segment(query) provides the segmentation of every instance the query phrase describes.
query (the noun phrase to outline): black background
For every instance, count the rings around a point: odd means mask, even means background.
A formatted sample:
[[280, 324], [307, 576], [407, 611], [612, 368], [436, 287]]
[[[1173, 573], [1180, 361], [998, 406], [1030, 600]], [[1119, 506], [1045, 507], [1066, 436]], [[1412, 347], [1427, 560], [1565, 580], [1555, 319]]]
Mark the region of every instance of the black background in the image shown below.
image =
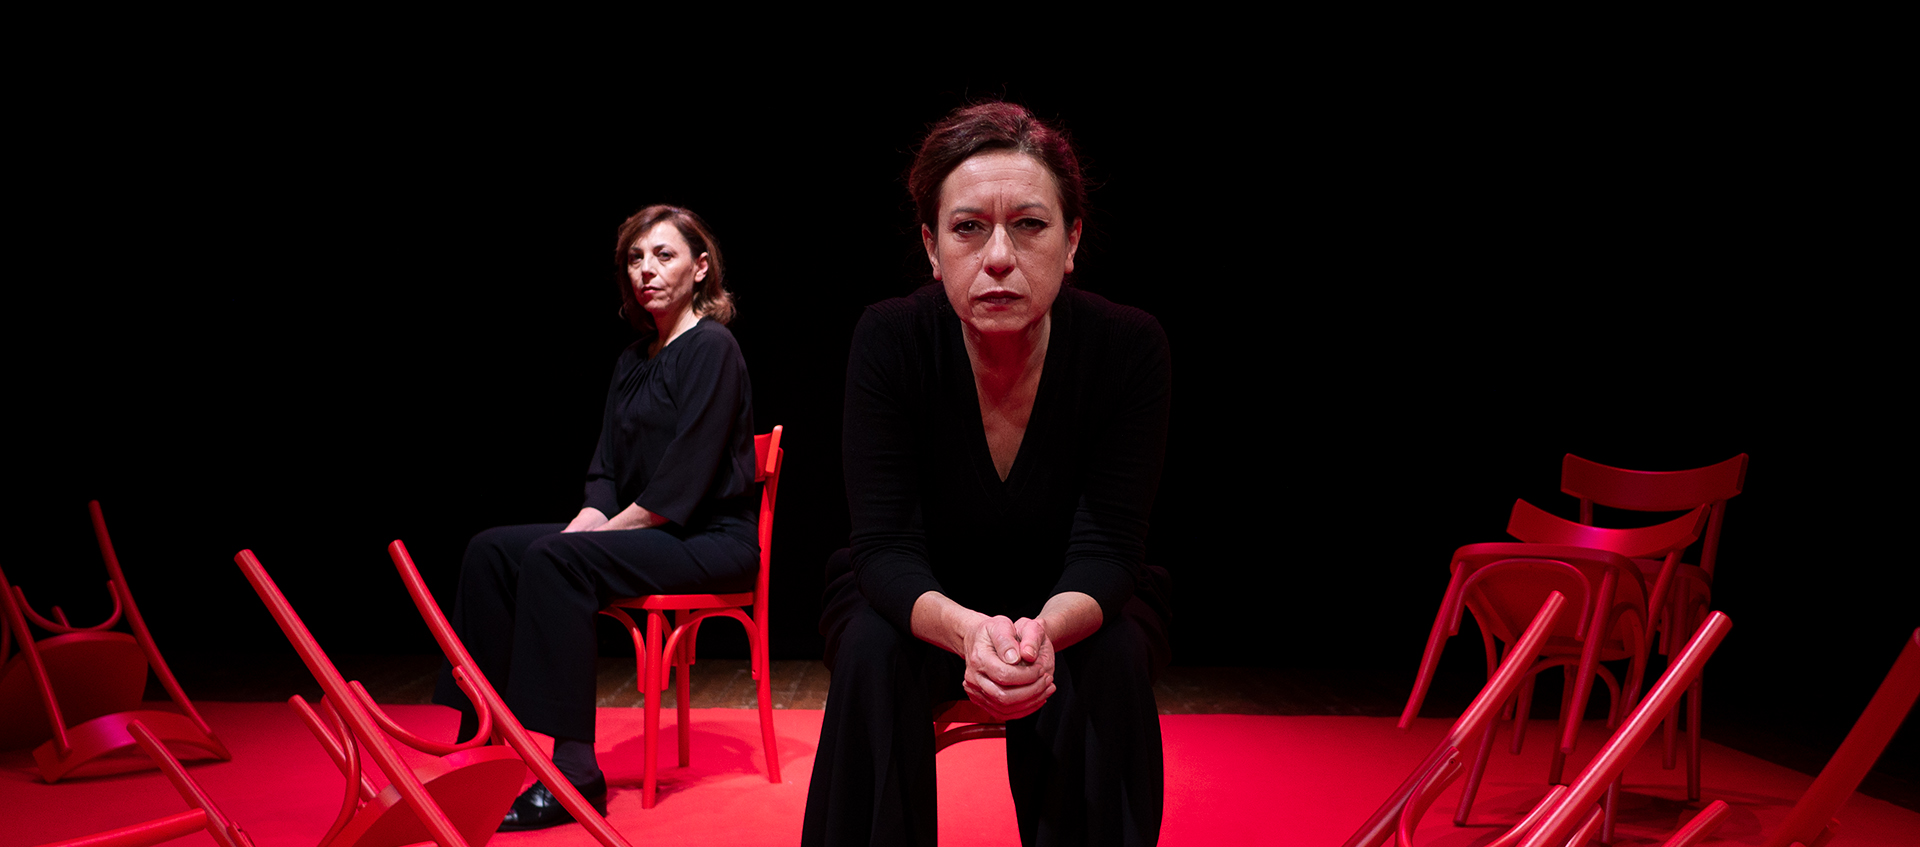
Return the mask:
[[[640, 205], [671, 201], [705, 215], [724, 245], [760, 429], [783, 423], [789, 452], [775, 538], [772, 620], [775, 658], [816, 658], [820, 565], [846, 538], [838, 426], [848, 335], [863, 306], [928, 280], [901, 177], [925, 125], [971, 98], [1002, 95], [1067, 124], [1097, 184], [1075, 284], [1158, 315], [1171, 338], [1176, 374], [1173, 432], [1150, 553], [1176, 577], [1175, 661], [1185, 665], [1404, 668], [1410, 682], [1455, 546], [1499, 539], [1515, 496], [1571, 518], [1576, 503], [1556, 490], [1562, 453], [1644, 470], [1692, 467], [1750, 452], [1748, 489], [1729, 507], [1714, 601], [1736, 624], [1715, 662], [1709, 706], [1837, 740], [1915, 625], [1903, 487], [1912, 345], [1889, 299], [1891, 133], [1872, 101], [1783, 57], [1690, 63], [1682, 68], [1537, 72], [1468, 58], [1377, 70], [1359, 58], [1232, 65], [1138, 63], [1043, 78], [757, 67], [736, 83], [666, 72], [613, 77], [496, 62], [365, 66], [331, 53], [271, 67], [206, 58], [23, 94], [25, 155], [15, 178], [10, 332], [15, 553], [4, 565], [33, 601], [91, 620], [106, 611], [84, 503], [99, 498], [156, 637], [167, 652], [286, 651], [286, 644], [230, 560], [252, 548], [334, 653], [433, 652], [382, 550], [401, 537], [447, 603], [466, 538], [493, 524], [565, 520], [576, 508], [613, 358], [632, 336], [616, 313], [613, 228]], [[1442, 670], [1478, 677], [1476, 640], [1466, 633]], [[739, 655], [745, 641], [712, 626], [703, 653]]]

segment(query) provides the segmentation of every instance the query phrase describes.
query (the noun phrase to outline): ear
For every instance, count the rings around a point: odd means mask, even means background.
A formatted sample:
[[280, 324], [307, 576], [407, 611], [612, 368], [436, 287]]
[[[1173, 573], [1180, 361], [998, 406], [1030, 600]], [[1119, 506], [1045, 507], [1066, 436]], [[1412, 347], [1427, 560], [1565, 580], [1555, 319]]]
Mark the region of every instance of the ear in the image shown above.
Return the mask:
[[695, 269], [694, 280], [697, 282], [702, 282], [707, 274], [710, 265], [708, 253], [702, 252], [695, 261]]
[[923, 224], [921, 228], [924, 248], [931, 266], [933, 278], [937, 281], [941, 281], [941, 270], [937, 255], [937, 242], [929, 227]]
[[1068, 246], [1065, 268], [1065, 273], [1071, 274], [1074, 270], [1074, 259], [1082, 232], [1082, 219], [1076, 219], [1073, 223], [1067, 236]]

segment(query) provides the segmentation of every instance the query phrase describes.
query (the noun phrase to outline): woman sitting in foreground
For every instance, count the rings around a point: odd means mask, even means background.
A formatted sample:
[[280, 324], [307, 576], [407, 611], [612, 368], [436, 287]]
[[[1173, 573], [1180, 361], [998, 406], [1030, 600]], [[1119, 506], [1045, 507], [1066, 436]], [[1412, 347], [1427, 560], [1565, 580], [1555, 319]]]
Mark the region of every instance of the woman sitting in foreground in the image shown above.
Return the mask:
[[[621, 288], [623, 312], [644, 337], [621, 353], [609, 388], [598, 447], [587, 469], [584, 505], [571, 522], [500, 527], [477, 534], [466, 550], [451, 622], [482, 670], [527, 728], [554, 737], [554, 764], [604, 814], [608, 789], [595, 756], [595, 614], [612, 598], [664, 593], [722, 593], [752, 590], [759, 565], [750, 384], [738, 344], [725, 326], [734, 312], [717, 243], [699, 218], [685, 209], [653, 205], [631, 216], [618, 231], [617, 256], [624, 270]], [[514, 802], [501, 831], [545, 828], [573, 820], [546, 787], [537, 782]], [[444, 671], [433, 700], [461, 710], [461, 740], [478, 731], [472, 705]]]
[[908, 179], [936, 285], [870, 307], [856, 329], [847, 376], [843, 443], [853, 545], [830, 560], [822, 623], [832, 680], [805, 816], [803, 845], [932, 845], [936, 838], [932, 711], [936, 703], [965, 697], [1007, 723], [1008, 772], [1024, 844], [1152, 844], [1158, 839], [1163, 797], [1161, 739], [1150, 679], [1166, 662], [1164, 573], [1145, 566], [1146, 526], [1162, 468], [1170, 400], [1170, 364], [1165, 334], [1152, 316], [1064, 285], [1081, 236], [1085, 190], [1076, 156], [1063, 135], [1015, 104], [989, 103], [958, 110], [935, 126], [918, 152]]

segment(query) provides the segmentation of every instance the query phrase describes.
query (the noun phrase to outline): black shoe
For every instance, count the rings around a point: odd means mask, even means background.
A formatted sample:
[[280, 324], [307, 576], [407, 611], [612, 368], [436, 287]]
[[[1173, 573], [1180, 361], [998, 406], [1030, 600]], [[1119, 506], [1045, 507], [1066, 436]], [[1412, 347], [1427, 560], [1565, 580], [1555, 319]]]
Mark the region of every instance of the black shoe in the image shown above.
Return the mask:
[[[557, 797], [543, 784], [537, 781], [515, 800], [497, 831], [503, 832], [522, 831], [543, 829], [575, 821], [573, 815], [563, 807]], [[575, 786], [591, 806], [602, 816], [606, 816], [608, 788], [604, 776], [585, 786]]]

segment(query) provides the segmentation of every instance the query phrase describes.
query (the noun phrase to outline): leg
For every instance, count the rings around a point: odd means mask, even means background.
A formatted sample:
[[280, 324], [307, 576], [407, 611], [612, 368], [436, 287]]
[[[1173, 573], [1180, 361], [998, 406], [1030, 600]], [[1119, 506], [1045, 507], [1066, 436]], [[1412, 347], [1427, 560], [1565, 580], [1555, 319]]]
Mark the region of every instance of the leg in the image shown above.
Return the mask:
[[[463, 557], [459, 584], [449, 622], [485, 676], [498, 689], [503, 691], [510, 674], [517, 590], [521, 560], [532, 542], [563, 529], [565, 524], [535, 524], [492, 528], [472, 538]], [[432, 702], [453, 707], [462, 714], [458, 740], [469, 739], [478, 728], [473, 705], [453, 681], [450, 665], [443, 663]]]
[[811, 847], [850, 845], [934, 845], [938, 836], [931, 713], [935, 701], [965, 697], [959, 685], [964, 668], [959, 659], [896, 629], [864, 602], [847, 569], [846, 550], [833, 560], [843, 566], [829, 584], [822, 623], [832, 675], [829, 697], [806, 807], [802, 844]]
[[512, 671], [503, 695], [527, 728], [554, 736], [591, 741], [594, 737], [594, 666], [597, 643], [593, 616], [613, 597], [665, 593], [750, 591], [759, 562], [755, 546], [724, 533], [685, 533], [675, 528], [548, 535], [530, 545], [522, 561], [512, 643]]
[[1164, 798], [1164, 779], [1160, 725], [1152, 693], [1152, 677], [1165, 640], [1158, 618], [1137, 602], [1091, 637], [1058, 653], [1055, 677], [1056, 693], [1037, 714], [1008, 723], [1007, 744], [1009, 776], [1023, 844], [1031, 847], [1060, 844], [1151, 845], [1158, 841]]

